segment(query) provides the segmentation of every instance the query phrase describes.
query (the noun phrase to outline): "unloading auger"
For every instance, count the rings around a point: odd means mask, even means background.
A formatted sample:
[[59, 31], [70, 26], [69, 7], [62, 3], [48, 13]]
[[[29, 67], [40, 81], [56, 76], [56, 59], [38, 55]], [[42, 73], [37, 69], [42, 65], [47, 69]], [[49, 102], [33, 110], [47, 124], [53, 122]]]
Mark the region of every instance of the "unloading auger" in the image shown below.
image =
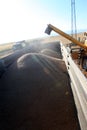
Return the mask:
[[[64, 32], [54, 26], [50, 24], [48, 24], [47, 29], [46, 27], [45, 34], [46, 32], [49, 36], [52, 30], [57, 33], [69, 40], [73, 43], [79, 46], [80, 46], [80, 48], [78, 52], [77, 53], [78, 64], [82, 67], [81, 68], [86, 70], [87, 72], [87, 41], [86, 39], [84, 43], [77, 40], [71, 36]], [[86, 31], [84, 35], [86, 35], [87, 37], [87, 35]], [[72, 53], [72, 48], [71, 51]]]
[[87, 46], [84, 42], [84, 44], [81, 42], [77, 40], [71, 36], [64, 32], [54, 26], [50, 24], [48, 24], [48, 26], [45, 31], [45, 34], [46, 32], [49, 36], [52, 30], [64, 37], [71, 41], [77, 45], [85, 49], [86, 50], [87, 50]]

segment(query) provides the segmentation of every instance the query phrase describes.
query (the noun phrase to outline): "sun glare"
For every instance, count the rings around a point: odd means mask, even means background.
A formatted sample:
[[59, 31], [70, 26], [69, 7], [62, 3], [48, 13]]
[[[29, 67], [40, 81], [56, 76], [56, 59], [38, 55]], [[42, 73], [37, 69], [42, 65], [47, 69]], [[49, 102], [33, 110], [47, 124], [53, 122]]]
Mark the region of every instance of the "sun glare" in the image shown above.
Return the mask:
[[1, 21], [0, 28], [0, 35], [1, 33], [2, 37], [0, 37], [0, 42], [13, 41], [19, 40], [22, 39], [30, 38], [30, 39], [34, 37], [39, 37], [37, 36], [43, 35], [44, 31], [44, 25], [48, 24], [45, 21], [47, 20], [42, 19], [43, 17], [39, 15], [38, 16], [39, 12], [34, 10], [33, 11], [28, 9], [28, 10], [21, 4], [22, 3], [16, 0], [14, 1], [9, 0], [7, 1], [3, 0], [2, 3], [0, 0], [0, 13], [1, 19], [0, 23]]

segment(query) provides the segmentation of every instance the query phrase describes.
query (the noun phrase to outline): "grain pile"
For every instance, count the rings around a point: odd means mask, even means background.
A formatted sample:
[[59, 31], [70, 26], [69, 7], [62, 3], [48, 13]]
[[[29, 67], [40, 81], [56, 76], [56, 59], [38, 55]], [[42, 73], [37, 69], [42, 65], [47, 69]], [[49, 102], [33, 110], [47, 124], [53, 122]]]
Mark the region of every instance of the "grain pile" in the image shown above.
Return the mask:
[[54, 54], [51, 58], [51, 56], [47, 56], [43, 54], [37, 53], [29, 53], [25, 54], [16, 60], [8, 69], [4, 74], [0, 80], [0, 130], [65, 130], [81, 130], [79, 129], [78, 120], [76, 114], [76, 112], [72, 95], [70, 87], [69, 82], [67, 71], [64, 63], [62, 59], [54, 58]]
[[50, 49], [44, 49], [40, 52], [43, 54], [56, 58], [60, 58], [60, 54], [59, 56], [58, 53]]

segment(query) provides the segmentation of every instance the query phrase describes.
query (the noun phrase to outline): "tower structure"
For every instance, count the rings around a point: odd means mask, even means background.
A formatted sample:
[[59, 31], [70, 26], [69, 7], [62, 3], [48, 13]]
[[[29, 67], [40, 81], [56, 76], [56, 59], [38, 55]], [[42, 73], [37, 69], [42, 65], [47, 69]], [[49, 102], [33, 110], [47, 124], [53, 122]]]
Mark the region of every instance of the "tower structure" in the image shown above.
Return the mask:
[[75, 0], [71, 0], [71, 33], [72, 37], [76, 38], [77, 40], [77, 32], [76, 19], [76, 11], [75, 4]]

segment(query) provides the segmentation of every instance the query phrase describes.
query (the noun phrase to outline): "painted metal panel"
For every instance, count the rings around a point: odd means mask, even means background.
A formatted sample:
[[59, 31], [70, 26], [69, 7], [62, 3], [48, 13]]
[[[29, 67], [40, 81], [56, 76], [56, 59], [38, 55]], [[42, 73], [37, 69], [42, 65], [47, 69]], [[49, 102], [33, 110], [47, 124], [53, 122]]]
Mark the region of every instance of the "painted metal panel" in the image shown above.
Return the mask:
[[63, 59], [65, 62], [70, 78], [70, 82], [72, 91], [73, 93], [75, 104], [76, 104], [77, 112], [78, 117], [81, 128], [81, 130], [87, 130], [87, 78], [86, 78], [78, 67], [72, 59], [72, 58], [69, 52], [67, 47], [65, 47], [61, 42], [61, 50], [63, 58]]

